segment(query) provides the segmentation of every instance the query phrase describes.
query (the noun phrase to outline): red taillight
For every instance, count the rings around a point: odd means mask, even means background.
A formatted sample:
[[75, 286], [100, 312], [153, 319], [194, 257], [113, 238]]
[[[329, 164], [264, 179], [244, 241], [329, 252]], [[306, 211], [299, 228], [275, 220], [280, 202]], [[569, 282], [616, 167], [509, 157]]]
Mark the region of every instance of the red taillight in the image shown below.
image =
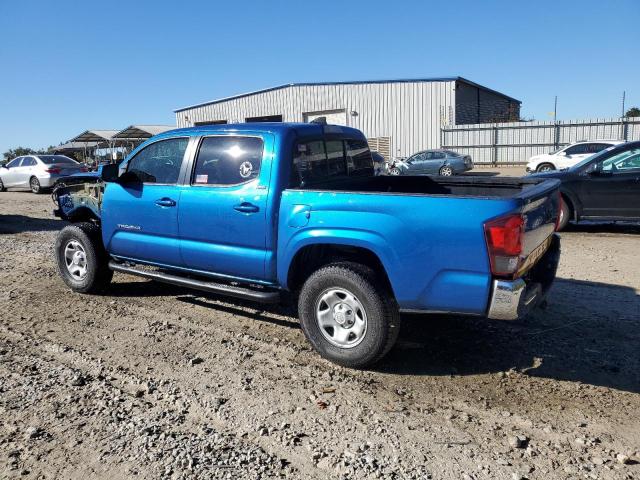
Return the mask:
[[48, 173], [54, 174], [58, 174], [61, 172], [61, 168], [51, 167], [44, 170]]
[[521, 259], [522, 247], [524, 231], [524, 219], [519, 215], [509, 215], [507, 216], [498, 218], [485, 223], [484, 228], [488, 251], [490, 259], [491, 270], [494, 275], [511, 275], [517, 272]]
[[563, 200], [562, 196], [559, 192], [558, 195], [559, 198], [558, 203], [558, 211], [555, 224], [555, 231], [558, 231], [560, 223], [562, 219], [561, 217], [563, 208]]

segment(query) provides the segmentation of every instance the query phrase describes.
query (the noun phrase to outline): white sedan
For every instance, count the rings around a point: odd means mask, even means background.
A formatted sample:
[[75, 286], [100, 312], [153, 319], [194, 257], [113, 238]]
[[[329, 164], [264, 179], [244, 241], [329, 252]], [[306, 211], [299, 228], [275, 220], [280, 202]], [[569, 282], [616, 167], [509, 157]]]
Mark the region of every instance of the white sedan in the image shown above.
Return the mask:
[[58, 178], [80, 172], [86, 171], [86, 168], [81, 164], [70, 158], [63, 155], [30, 155], [15, 158], [0, 168], [0, 191], [10, 188], [28, 188], [34, 193], [40, 193], [42, 190], [53, 186]]
[[526, 167], [528, 173], [559, 170], [571, 167], [588, 157], [605, 149], [624, 142], [617, 140], [596, 140], [592, 141], [584, 141], [573, 143], [547, 154], [542, 154], [531, 157]]

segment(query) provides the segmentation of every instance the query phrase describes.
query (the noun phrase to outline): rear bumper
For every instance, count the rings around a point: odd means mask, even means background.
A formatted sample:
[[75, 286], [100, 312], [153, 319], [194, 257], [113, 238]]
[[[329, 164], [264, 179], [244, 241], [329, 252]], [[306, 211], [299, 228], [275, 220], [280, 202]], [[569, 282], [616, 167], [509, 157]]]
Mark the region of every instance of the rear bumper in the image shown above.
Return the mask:
[[491, 297], [487, 317], [491, 319], [506, 320], [514, 320], [524, 317], [543, 300], [555, 277], [560, 256], [560, 242], [558, 234], [554, 234], [551, 244], [548, 249], [535, 266], [522, 277], [514, 280], [493, 280]]

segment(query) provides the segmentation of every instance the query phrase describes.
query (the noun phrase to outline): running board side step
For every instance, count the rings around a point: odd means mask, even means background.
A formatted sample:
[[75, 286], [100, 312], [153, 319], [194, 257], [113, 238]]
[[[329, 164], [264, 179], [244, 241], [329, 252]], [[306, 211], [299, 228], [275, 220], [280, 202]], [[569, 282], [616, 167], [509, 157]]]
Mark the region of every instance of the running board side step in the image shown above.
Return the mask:
[[211, 282], [189, 278], [157, 271], [142, 270], [116, 262], [111, 260], [108, 265], [111, 270], [123, 273], [135, 275], [160, 282], [179, 286], [242, 299], [262, 303], [277, 303], [280, 299], [280, 292], [274, 291], [262, 291], [218, 283]]

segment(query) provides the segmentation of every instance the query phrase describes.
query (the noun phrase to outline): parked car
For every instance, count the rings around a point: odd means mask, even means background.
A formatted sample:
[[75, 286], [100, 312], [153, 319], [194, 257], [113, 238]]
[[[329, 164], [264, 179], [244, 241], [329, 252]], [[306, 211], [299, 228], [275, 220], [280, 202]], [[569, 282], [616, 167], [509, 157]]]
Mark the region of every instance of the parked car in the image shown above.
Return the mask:
[[558, 229], [564, 228], [570, 220], [579, 221], [583, 219], [606, 220], [627, 220], [640, 221], [640, 141], [635, 141], [612, 146], [568, 169], [561, 171], [537, 173], [530, 176], [537, 178], [553, 178], [561, 181], [561, 192], [563, 201]]
[[86, 171], [86, 168], [74, 160], [62, 155], [29, 155], [15, 158], [0, 168], [0, 191], [10, 188], [28, 188], [34, 193], [39, 193], [43, 190], [52, 187], [58, 178], [80, 172]]
[[426, 150], [414, 154], [408, 158], [403, 160], [396, 160], [390, 165], [388, 170], [390, 175], [425, 175], [430, 174], [444, 176], [450, 176], [468, 171], [473, 169], [473, 162], [470, 156], [466, 155], [462, 155], [452, 151], [446, 150]]
[[526, 166], [526, 172], [530, 173], [535, 172], [543, 172], [568, 168], [573, 166], [590, 156], [612, 146], [624, 142], [617, 140], [596, 140], [592, 141], [586, 141], [576, 142], [546, 154], [532, 156]]
[[136, 148], [120, 166], [110, 165], [102, 168], [102, 185], [72, 185], [55, 190], [56, 215], [75, 223], [61, 230], [55, 243], [55, 257], [61, 277], [74, 292], [90, 293], [105, 289], [116, 271], [232, 297], [264, 303], [280, 301], [286, 292], [295, 292], [302, 329], [311, 345], [324, 357], [344, 366], [363, 367], [381, 359], [396, 342], [400, 326], [400, 311], [446, 312], [486, 316], [491, 319], [512, 320], [523, 316], [542, 299], [553, 280], [559, 258], [559, 238], [554, 232], [559, 210], [558, 181], [532, 178], [416, 177], [374, 176], [373, 160], [364, 135], [356, 129], [332, 125], [272, 123], [249, 123], [180, 129], [155, 136]]

